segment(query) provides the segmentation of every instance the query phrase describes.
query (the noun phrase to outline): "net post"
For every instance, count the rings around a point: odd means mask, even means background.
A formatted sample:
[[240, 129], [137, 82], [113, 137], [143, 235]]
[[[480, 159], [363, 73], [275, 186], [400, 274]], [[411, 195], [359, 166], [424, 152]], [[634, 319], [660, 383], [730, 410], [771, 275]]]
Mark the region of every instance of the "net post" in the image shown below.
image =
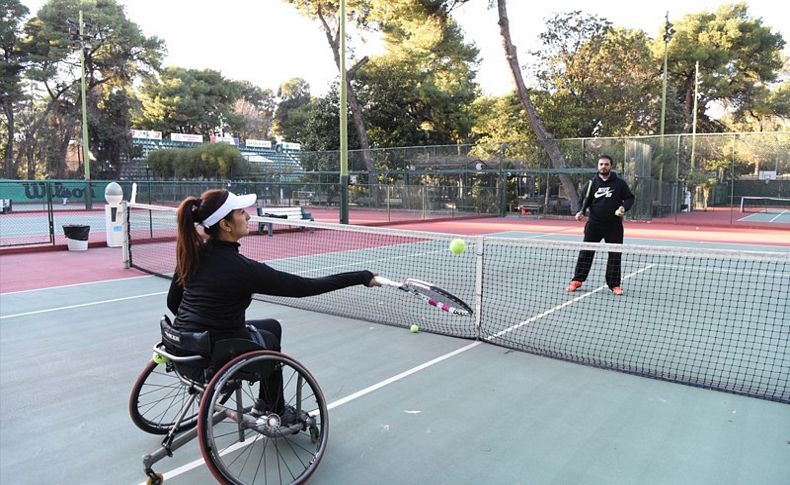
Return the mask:
[[122, 249], [123, 264], [125, 269], [129, 269], [131, 267], [130, 246], [130, 237], [129, 233], [130, 227], [129, 220], [130, 216], [129, 205], [127, 201], [121, 200], [120, 206], [122, 225], [123, 240]]
[[475, 241], [476, 257], [475, 280], [475, 300], [474, 304], [475, 310], [475, 326], [477, 333], [477, 339], [480, 340], [482, 338], [481, 333], [482, 294], [483, 282], [483, 261], [485, 236], [478, 236]]

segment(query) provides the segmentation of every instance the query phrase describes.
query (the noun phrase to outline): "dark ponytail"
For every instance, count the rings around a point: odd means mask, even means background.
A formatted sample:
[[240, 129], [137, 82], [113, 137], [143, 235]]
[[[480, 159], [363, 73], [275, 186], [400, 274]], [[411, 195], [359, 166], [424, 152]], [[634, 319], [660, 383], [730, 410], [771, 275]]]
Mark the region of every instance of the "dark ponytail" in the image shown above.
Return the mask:
[[[212, 189], [203, 193], [199, 199], [192, 196], [185, 198], [180, 204], [177, 210], [176, 268], [177, 279], [180, 286], [184, 287], [189, 277], [195, 270], [199, 262], [200, 254], [204, 241], [197, 231], [195, 225], [201, 223], [225, 202], [228, 196], [228, 191], [219, 189]], [[204, 232], [210, 237], [216, 237], [218, 229], [218, 223], [208, 228], [204, 228]]]

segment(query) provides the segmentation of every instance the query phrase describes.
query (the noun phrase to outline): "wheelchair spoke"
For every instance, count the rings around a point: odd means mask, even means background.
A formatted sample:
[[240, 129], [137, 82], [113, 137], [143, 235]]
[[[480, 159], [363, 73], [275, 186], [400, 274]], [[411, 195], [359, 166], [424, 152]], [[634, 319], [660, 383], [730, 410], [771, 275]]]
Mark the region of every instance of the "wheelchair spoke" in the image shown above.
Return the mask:
[[[313, 377], [297, 362], [282, 354], [266, 351], [254, 351], [236, 358], [219, 370], [206, 388], [206, 393], [201, 404], [199, 437], [201, 449], [209, 468], [218, 480], [231, 483], [302, 483], [311, 476], [323, 455], [328, 430], [326, 403]], [[222, 392], [230, 382], [241, 377], [243, 381], [239, 394], [226, 400]], [[250, 414], [261, 398], [269, 406], [274, 406], [280, 414], [269, 414], [264, 410]], [[239, 434], [239, 420], [243, 421], [243, 432]], [[220, 412], [219, 416], [213, 419], [210, 414]], [[255, 381], [256, 376], [266, 376], [260, 381]], [[261, 389], [270, 391], [266, 397]], [[235, 409], [243, 410], [241, 417]], [[273, 373], [260, 369], [274, 369]], [[225, 419], [220, 415], [227, 413]]]

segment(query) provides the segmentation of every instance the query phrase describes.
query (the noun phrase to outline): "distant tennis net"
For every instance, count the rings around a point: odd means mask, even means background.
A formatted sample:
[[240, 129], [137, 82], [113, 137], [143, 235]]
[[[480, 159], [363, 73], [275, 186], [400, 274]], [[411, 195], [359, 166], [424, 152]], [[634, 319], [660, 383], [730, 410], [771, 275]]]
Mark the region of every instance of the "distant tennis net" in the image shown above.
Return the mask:
[[766, 213], [780, 213], [790, 211], [790, 198], [767, 197], [755, 196], [746, 196], [741, 197], [740, 208], [740, 212], [745, 213], [763, 212]]
[[[460, 317], [433, 310], [426, 305], [416, 305], [402, 292], [356, 287], [314, 297], [299, 299], [257, 295], [262, 300], [331, 314], [404, 327], [417, 323], [424, 330], [465, 338], [471, 338], [547, 356], [630, 373], [790, 403], [790, 316], [787, 290], [790, 279], [790, 253], [726, 251], [559, 242], [491, 237], [468, 237], [466, 253], [451, 255], [448, 248], [452, 235], [253, 217], [250, 222], [251, 235], [241, 240], [241, 253], [275, 268], [308, 277], [367, 268], [395, 280], [412, 277], [430, 281], [475, 306], [475, 317]], [[171, 276], [175, 263], [175, 210], [170, 208], [135, 205], [127, 212], [130, 265], [156, 275]], [[565, 291], [580, 249], [597, 250], [589, 279], [579, 292], [570, 294]], [[622, 253], [623, 297], [616, 297], [603, 285], [607, 253], [610, 249]], [[262, 229], [264, 224], [274, 224], [273, 237]]]

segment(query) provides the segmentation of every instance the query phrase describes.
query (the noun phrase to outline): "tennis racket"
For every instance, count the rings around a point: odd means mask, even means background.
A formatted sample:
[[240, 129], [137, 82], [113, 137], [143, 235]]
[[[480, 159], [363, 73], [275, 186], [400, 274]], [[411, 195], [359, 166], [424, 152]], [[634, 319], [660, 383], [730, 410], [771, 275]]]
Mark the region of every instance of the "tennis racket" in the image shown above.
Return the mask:
[[375, 276], [375, 280], [382, 286], [397, 288], [416, 296], [428, 303], [428, 304], [446, 312], [461, 316], [468, 316], [472, 314], [473, 310], [464, 301], [448, 292], [430, 283], [410, 278], [400, 282], [393, 281], [380, 276]]

